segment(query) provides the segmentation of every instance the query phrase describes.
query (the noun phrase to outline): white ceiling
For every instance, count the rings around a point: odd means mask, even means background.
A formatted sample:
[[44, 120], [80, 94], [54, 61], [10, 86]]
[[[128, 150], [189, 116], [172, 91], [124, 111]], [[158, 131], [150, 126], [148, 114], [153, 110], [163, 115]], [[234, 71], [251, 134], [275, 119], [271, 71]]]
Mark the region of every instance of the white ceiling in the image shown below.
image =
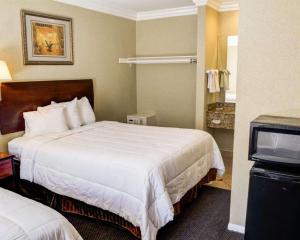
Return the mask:
[[192, 0], [94, 0], [97, 1], [100, 5], [101, 3], [112, 4], [118, 6], [122, 8], [128, 9], [132, 11], [138, 12], [149, 11], [164, 9], [175, 8], [189, 6], [194, 5]]
[[168, 17], [188, 15], [192, 15], [197, 13], [197, 6], [208, 5], [214, 8], [219, 11], [238, 10], [238, 0], [54, 0], [56, 1], [101, 12], [110, 14], [134, 20], [144, 20]]

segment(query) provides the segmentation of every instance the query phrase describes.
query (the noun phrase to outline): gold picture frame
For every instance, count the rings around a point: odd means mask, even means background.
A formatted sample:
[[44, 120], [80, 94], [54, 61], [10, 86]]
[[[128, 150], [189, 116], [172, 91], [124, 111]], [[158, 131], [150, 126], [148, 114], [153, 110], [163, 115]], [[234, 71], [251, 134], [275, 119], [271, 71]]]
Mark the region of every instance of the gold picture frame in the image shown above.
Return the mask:
[[31, 11], [25, 10], [21, 10], [22, 37], [23, 47], [23, 60], [25, 65], [74, 65], [73, 50], [73, 32], [72, 19], [70, 18]]

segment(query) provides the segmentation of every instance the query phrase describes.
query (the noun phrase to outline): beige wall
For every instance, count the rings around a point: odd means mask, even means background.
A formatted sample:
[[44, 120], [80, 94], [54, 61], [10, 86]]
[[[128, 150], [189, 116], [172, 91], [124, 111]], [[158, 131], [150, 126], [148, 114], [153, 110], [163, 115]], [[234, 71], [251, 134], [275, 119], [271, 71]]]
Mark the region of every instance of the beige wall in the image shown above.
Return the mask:
[[234, 130], [220, 129], [214, 129], [212, 133], [213, 137], [214, 137], [217, 144], [221, 151], [227, 151], [231, 152], [233, 151], [234, 135]]
[[[160, 64], [158, 65], [138, 65], [136, 70], [137, 74], [137, 104], [138, 112], [155, 112], [157, 117], [158, 125], [162, 126], [179, 127], [194, 128], [195, 123], [195, 94], [196, 64]], [[141, 21], [137, 22], [136, 30], [136, 51], [138, 56], [182, 55], [195, 55], [197, 48], [197, 16], [184, 16], [182, 17], [174, 17], [155, 20]]]
[[206, 7], [199, 7], [197, 15], [197, 60], [196, 83], [196, 95], [195, 118], [195, 125], [196, 129], [205, 129], [206, 127], [205, 120], [207, 104], [206, 94], [207, 92], [207, 87], [205, 71], [206, 71], [206, 61], [205, 57], [206, 43], [205, 45], [206, 39], [205, 33], [206, 29]]
[[213, 129], [207, 129], [206, 124], [206, 118], [207, 104], [215, 101], [217, 95], [213, 94], [209, 94], [207, 88], [207, 83], [206, 70], [211, 68], [215, 69], [217, 66], [217, 43], [219, 27], [218, 20], [218, 12], [212, 8], [206, 6], [202, 6], [198, 8], [197, 29], [197, 50], [198, 62], [197, 66], [196, 89], [196, 103], [195, 124], [196, 128], [201, 129], [208, 130], [211, 134]]
[[300, 30], [298, 24], [300, 21], [300, 0], [294, 0], [284, 1], [280, 0], [240, 0], [239, 52], [237, 92], [237, 105], [236, 126], [234, 146], [233, 184], [231, 200], [231, 206], [230, 221], [234, 224], [245, 225], [246, 208], [249, 176], [249, 171], [252, 164], [248, 160], [248, 155], [249, 124], [256, 116], [263, 114], [271, 114], [292, 116], [296, 116], [300, 117], [300, 49]]
[[[217, 67], [217, 53], [218, 55], [217, 49], [219, 26], [219, 14], [217, 11], [210, 7], [205, 7], [206, 9], [206, 15], [205, 22], [206, 20], [205, 37], [206, 37], [205, 42], [205, 60], [206, 58], [205, 70], [212, 69], [216, 69]], [[207, 81], [205, 81], [206, 87], [207, 100], [207, 104], [215, 102], [219, 99], [219, 94], [214, 94], [208, 93], [207, 86]]]
[[227, 12], [220, 12], [219, 15], [219, 55], [220, 57], [218, 61], [218, 66], [221, 70], [221, 68], [226, 68], [227, 64], [227, 40], [228, 36], [233, 35], [238, 35], [239, 14], [239, 11], [229, 11]]
[[[22, 81], [56, 79], [71, 79], [90, 78], [94, 79], [95, 101], [95, 111], [98, 120], [107, 119], [112, 120], [125, 121], [127, 113], [136, 112], [136, 91], [135, 68], [130, 68], [126, 65], [118, 64], [118, 58], [122, 56], [135, 56], [135, 39], [136, 23], [133, 21], [109, 15], [94, 12], [48, 0], [1, 0], [0, 15], [0, 59], [6, 60], [11, 71], [12, 76], [14, 80]], [[24, 66], [22, 62], [22, 56], [20, 14], [20, 9], [25, 9], [72, 17], [74, 30], [74, 48], [75, 64], [72, 66]], [[0, 137], [0, 150], [7, 147], [5, 138], [10, 138], [11, 136]]]

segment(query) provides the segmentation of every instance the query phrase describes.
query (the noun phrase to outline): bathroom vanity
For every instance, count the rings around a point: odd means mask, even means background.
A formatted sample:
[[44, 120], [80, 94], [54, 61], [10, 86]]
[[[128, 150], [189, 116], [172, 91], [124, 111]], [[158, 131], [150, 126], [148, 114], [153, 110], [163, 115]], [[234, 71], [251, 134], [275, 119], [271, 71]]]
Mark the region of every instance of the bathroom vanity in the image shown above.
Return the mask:
[[234, 129], [235, 119], [235, 103], [217, 102], [208, 105], [207, 116], [207, 127], [211, 128], [226, 129], [232, 130]]

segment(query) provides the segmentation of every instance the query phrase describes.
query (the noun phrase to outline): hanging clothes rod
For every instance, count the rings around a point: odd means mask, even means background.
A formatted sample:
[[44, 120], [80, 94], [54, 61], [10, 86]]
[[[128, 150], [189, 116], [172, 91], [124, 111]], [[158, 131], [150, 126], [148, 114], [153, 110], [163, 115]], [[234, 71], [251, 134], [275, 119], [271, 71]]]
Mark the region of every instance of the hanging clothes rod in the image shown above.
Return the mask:
[[193, 63], [197, 63], [197, 56], [162, 56], [160, 57], [145, 57], [125, 58], [119, 58], [119, 63], [128, 64], [163, 64], [182, 63], [187, 63], [191, 64]]

